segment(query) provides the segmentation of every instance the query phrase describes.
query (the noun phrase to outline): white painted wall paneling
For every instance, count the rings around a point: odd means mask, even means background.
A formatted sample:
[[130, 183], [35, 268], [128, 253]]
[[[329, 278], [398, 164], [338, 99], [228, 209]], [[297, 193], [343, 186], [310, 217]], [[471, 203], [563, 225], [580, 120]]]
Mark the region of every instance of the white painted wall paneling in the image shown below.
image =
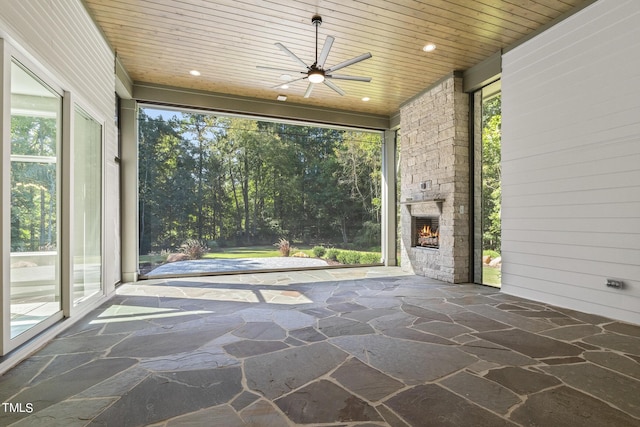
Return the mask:
[[[503, 58], [502, 85], [503, 93], [502, 210], [503, 292], [640, 324], [640, 54], [640, 1], [600, 0], [573, 16], [505, 54]], [[626, 285], [619, 290], [605, 287], [607, 277], [622, 279]]]

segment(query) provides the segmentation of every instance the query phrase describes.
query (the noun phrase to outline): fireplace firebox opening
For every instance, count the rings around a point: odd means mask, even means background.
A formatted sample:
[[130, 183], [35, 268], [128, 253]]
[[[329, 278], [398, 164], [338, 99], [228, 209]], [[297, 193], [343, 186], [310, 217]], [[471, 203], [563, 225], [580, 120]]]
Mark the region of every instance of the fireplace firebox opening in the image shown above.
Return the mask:
[[412, 246], [439, 249], [439, 218], [435, 217], [412, 217], [413, 231]]

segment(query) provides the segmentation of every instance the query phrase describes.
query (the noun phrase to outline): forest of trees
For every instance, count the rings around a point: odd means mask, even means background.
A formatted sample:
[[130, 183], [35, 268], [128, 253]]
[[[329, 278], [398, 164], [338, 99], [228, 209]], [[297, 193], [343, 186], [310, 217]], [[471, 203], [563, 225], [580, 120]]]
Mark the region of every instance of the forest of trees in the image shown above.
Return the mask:
[[488, 249], [501, 253], [501, 169], [500, 165], [501, 159], [501, 96], [496, 96], [483, 103], [482, 136], [482, 197], [483, 249]]
[[282, 238], [301, 243], [330, 245], [358, 249], [371, 249], [380, 246], [381, 168], [381, 134], [375, 133], [257, 121], [243, 118], [221, 117], [201, 113], [169, 112], [141, 109], [139, 120], [139, 193], [140, 253], [145, 254], [178, 248], [187, 239], [202, 240], [212, 249], [218, 246], [242, 246], [273, 243]]

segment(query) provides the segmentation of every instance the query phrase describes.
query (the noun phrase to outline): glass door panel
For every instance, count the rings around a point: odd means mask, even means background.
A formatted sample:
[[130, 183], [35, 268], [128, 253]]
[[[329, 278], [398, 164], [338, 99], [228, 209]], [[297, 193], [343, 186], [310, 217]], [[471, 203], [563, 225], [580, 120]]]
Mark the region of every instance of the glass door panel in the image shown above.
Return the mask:
[[102, 240], [101, 236], [102, 224], [102, 126], [81, 109], [76, 107], [74, 125], [74, 192], [73, 201], [74, 205], [73, 228], [73, 301], [76, 305], [102, 290], [101, 268], [102, 264]]
[[59, 241], [60, 170], [58, 162], [60, 150], [62, 98], [51, 89], [16, 62], [11, 62], [11, 230], [10, 283], [11, 339], [15, 338], [61, 311], [60, 253], [58, 249]]

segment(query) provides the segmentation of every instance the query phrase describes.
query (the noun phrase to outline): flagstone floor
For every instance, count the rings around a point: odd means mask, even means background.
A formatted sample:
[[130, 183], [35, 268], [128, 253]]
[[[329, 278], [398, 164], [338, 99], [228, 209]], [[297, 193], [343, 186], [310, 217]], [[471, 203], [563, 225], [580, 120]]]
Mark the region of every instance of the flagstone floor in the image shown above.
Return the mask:
[[397, 268], [376, 267], [142, 281], [119, 287], [116, 296], [0, 379], [0, 425], [31, 426], [261, 426], [527, 426], [640, 426], [640, 327], [509, 296], [496, 289], [474, 285], [452, 285], [400, 272]]

